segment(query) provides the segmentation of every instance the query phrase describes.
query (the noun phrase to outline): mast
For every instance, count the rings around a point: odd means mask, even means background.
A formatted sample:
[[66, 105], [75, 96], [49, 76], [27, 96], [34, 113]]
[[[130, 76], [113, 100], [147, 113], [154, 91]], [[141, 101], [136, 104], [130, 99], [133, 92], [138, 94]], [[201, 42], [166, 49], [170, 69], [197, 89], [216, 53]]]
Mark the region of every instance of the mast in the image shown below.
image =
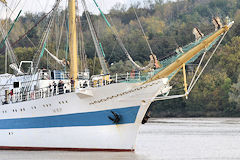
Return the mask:
[[[78, 76], [78, 71], [77, 54], [77, 42], [76, 25], [76, 15], [75, 0], [68, 0], [69, 6], [69, 45], [70, 63], [70, 78], [74, 78], [72, 79], [76, 82], [74, 83], [76, 84]], [[75, 84], [74, 88], [77, 86]]]

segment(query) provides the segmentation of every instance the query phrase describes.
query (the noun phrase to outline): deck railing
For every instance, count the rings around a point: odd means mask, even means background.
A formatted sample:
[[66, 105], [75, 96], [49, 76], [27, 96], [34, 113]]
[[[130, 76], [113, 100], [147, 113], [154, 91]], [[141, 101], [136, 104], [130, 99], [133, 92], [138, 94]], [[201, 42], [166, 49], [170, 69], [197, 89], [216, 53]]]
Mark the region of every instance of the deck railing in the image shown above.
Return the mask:
[[[52, 85], [48, 87], [42, 88], [36, 90], [26, 91], [16, 91], [15, 90], [13, 94], [4, 95], [0, 95], [0, 99], [3, 105], [6, 104], [16, 103], [20, 102], [33, 100], [50, 97], [62, 94], [66, 94], [71, 92], [74, 91], [72, 88], [70, 83], [65, 83], [62, 87], [57, 86], [55, 87]], [[145, 81], [150, 75], [148, 75], [144, 76], [139, 73], [141, 72], [134, 73], [120, 74], [116, 74], [107, 79], [103, 76], [99, 76], [100, 78], [97, 83], [93, 81], [85, 80], [84, 82], [80, 82], [77, 87], [77, 88], [81, 88], [94, 87], [94, 88], [109, 85], [113, 83], [135, 83]], [[22, 90], [24, 89], [23, 87]]]
[[56, 87], [56, 89], [47, 87], [48, 88], [42, 88], [38, 90], [35, 90], [23, 92], [15, 92], [11, 95], [12, 94], [5, 95], [1, 95], [0, 98], [2, 102], [2, 105], [7, 104], [16, 103], [20, 102], [33, 100], [45, 98], [54, 96], [58, 95], [65, 94], [72, 92], [71, 86], [70, 88], [66, 88]]

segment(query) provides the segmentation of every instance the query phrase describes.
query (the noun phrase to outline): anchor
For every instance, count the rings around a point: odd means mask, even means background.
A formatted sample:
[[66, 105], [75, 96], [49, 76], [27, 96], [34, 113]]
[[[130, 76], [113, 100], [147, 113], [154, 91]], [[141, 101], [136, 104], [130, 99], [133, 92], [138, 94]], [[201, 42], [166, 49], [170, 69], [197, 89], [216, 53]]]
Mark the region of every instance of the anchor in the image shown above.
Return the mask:
[[114, 118], [110, 116], [107, 117], [112, 121], [113, 121], [114, 124], [118, 124], [120, 120], [120, 118], [121, 116], [117, 113], [113, 111], [110, 112], [113, 114]]

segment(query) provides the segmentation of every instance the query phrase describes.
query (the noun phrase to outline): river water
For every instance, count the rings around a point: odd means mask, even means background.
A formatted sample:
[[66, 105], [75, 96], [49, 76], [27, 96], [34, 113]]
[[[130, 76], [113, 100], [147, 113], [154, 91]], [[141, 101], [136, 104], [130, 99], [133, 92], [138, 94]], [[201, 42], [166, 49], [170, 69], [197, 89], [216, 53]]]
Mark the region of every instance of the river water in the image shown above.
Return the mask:
[[140, 132], [137, 138], [137, 146], [135, 152], [120, 153], [110, 152], [78, 152], [36, 151], [0, 151], [0, 160], [199, 160], [203, 159], [210, 160], [236, 160], [240, 159], [240, 118], [199, 118], [191, 119], [151, 119], [150, 122], [144, 125], [140, 128]]

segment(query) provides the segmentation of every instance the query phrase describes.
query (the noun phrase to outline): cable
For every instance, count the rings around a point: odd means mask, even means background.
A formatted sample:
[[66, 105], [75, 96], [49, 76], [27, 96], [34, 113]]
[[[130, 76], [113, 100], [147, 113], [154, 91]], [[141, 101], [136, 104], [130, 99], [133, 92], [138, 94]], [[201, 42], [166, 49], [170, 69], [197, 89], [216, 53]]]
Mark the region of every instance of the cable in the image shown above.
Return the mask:
[[[11, 12], [10, 16], [8, 16], [10, 17], [6, 19], [9, 19], [10, 19], [12, 15], [17, 8], [21, 1], [22, 0], [19, 0], [14, 9], [12, 11], [11, 8], [6, 5], [6, 6]], [[4, 29], [6, 24], [7, 24], [8, 20], [3, 24]], [[7, 14], [7, 13], [6, 12], [6, 14]]]
[[189, 86], [189, 88], [191, 88], [194, 81], [196, 77], [202, 63], [205, 56], [207, 52], [205, 51], [202, 57], [201, 58], [201, 59], [198, 65], [194, 75], [191, 82]]
[[104, 14], [98, 5], [96, 1], [97, 0], [93, 0], [100, 13], [107, 24], [107, 25], [111, 30], [114, 36], [114, 37], [118, 42], [122, 50], [126, 55], [127, 57], [134, 66], [140, 70], [146, 70], [153, 67], [151, 66], [154, 66], [154, 55], [152, 59], [150, 59], [150, 63], [147, 66], [143, 67], [140, 66], [133, 60], [128, 51], [124, 45], [122, 40], [119, 35], [116, 29], [114, 28], [113, 27], [109, 22]]
[[[67, 10], [65, 10], [64, 13], [63, 17], [63, 21], [61, 25], [60, 34], [57, 48], [56, 53], [56, 57], [58, 58], [60, 46], [62, 37], [63, 30], [65, 22], [65, 17]], [[67, 1], [66, 2], [67, 4]]]
[[209, 63], [211, 59], [220, 45], [225, 36], [228, 32], [228, 29], [224, 34], [216, 47], [211, 55], [206, 63], [203, 68], [194, 82], [191, 87], [191, 88], [188, 89], [188, 93], [190, 93], [193, 88], [200, 77], [205, 69]]
[[106, 63], [104, 58], [104, 54], [102, 46], [98, 39], [96, 31], [94, 28], [92, 21], [90, 17], [90, 15], [87, 8], [86, 1], [84, 0], [82, 0], [82, 3], [86, 17], [88, 22], [89, 28], [91, 32], [92, 37], [95, 47], [100, 63], [104, 74], [109, 74], [109, 71]]
[[[52, 17], [49, 21], [47, 28], [44, 35], [43, 36], [42, 40], [40, 44], [40, 47], [37, 52], [38, 53], [40, 52], [40, 54], [38, 58], [35, 66], [34, 65], [34, 70], [32, 74], [31, 73], [32, 79], [31, 77], [31, 82], [28, 83], [30, 84], [26, 84], [26, 87], [24, 91], [27, 92], [25, 91], [29, 91], [29, 89], [31, 89], [32, 84], [34, 80], [33, 77], [34, 77], [33, 74], [34, 76], [37, 72], [38, 67], [40, 62], [40, 60], [44, 52], [44, 51], [48, 37], [49, 33], [55, 17], [57, 13], [56, 11], [56, 7], [57, 9], [61, 0], [56, 0], [55, 6], [52, 8], [54, 8], [53, 11], [54, 11]], [[40, 50], [39, 49], [41, 48], [41, 53]], [[38, 74], [37, 76], [39, 76]], [[37, 78], [38, 80], [38, 77]]]
[[[148, 40], [144, 30], [143, 28], [140, 20], [134, 7], [132, 7], [133, 9], [138, 22], [142, 32], [144, 36], [144, 38], [147, 44], [151, 54], [153, 55], [151, 56], [154, 56], [153, 52]], [[133, 0], [131, 0], [131, 1], [132, 1]]]
[[78, 35], [81, 40], [79, 45], [79, 52], [81, 59], [81, 70], [84, 71], [87, 69], [88, 69], [87, 57], [86, 54], [84, 40], [83, 30], [82, 25], [80, 13], [78, 0], [77, 2], [77, 9], [79, 13], [78, 17], [79, 25], [79, 29], [80, 31]]
[[12, 45], [13, 47], [27, 35], [36, 27], [51, 13], [52, 13], [57, 6], [56, 5], [47, 13], [36, 23], [26, 32], [21, 36], [20, 37], [19, 39], [15, 41]]

